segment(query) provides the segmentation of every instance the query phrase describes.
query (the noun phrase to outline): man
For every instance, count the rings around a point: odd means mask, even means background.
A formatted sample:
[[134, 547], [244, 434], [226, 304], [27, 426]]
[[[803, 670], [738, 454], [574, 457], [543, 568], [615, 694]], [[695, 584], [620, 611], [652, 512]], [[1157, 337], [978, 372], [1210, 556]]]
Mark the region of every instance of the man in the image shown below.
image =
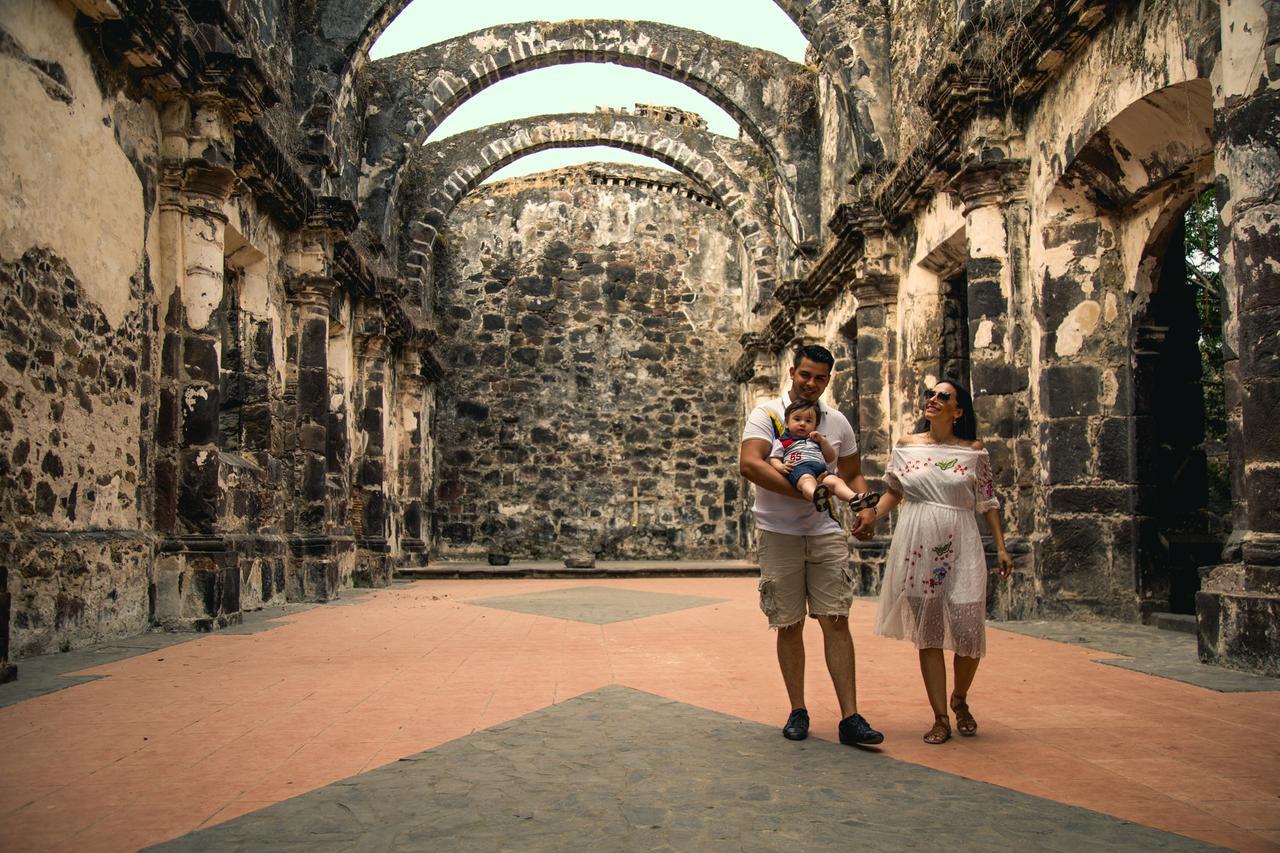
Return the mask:
[[[840, 742], [849, 745], [874, 745], [884, 740], [857, 711], [854, 649], [847, 618], [852, 601], [852, 578], [849, 570], [847, 538], [841, 525], [826, 513], [820, 513], [767, 461], [773, 440], [781, 430], [783, 413], [794, 398], [818, 402], [821, 410], [821, 431], [836, 450], [838, 475], [856, 492], [869, 491], [862, 473], [855, 432], [844, 415], [819, 401], [830, 380], [834, 357], [824, 346], [812, 345], [797, 349], [790, 372], [790, 392], [756, 407], [748, 418], [740, 447], [740, 474], [757, 486], [753, 511], [758, 534], [761, 607], [777, 634], [777, 657], [792, 709], [782, 734], [793, 741], [807, 738], [809, 720], [804, 701], [805, 654], [803, 632], [805, 612], [819, 623], [823, 633], [825, 657], [843, 717], [839, 725]], [[860, 511], [852, 534], [859, 539], [870, 538], [876, 519], [873, 508]]]

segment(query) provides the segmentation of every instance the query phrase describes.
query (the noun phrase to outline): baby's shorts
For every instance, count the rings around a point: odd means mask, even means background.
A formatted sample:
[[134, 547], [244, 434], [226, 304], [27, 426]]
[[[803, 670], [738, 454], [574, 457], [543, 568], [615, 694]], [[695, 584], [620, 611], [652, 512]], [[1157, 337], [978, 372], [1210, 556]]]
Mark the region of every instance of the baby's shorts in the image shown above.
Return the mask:
[[823, 464], [815, 462], [802, 462], [794, 467], [788, 475], [789, 482], [795, 488], [799, 480], [802, 476], [808, 475], [812, 476], [820, 482], [828, 471], [828, 467]]

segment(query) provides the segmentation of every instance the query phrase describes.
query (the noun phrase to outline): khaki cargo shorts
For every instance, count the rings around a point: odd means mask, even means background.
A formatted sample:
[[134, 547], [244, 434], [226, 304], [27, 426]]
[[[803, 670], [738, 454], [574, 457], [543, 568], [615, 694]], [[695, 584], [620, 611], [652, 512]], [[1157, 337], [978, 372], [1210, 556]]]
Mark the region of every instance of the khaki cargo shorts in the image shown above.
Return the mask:
[[802, 622], [807, 612], [811, 616], [848, 616], [853, 596], [853, 581], [849, 563], [849, 550], [846, 535], [842, 532], [811, 536], [783, 534], [761, 530], [757, 532], [761, 575], [759, 583], [760, 605], [772, 628], [788, 627]]

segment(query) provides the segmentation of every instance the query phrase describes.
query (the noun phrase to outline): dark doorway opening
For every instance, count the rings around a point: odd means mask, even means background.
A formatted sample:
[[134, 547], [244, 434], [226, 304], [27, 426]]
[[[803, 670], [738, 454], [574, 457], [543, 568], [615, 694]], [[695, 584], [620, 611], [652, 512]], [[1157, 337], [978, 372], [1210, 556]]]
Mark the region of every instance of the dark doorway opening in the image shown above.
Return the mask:
[[1201, 569], [1219, 563], [1224, 542], [1230, 530], [1230, 496], [1222, 387], [1221, 290], [1217, 277], [1215, 229], [1202, 227], [1207, 205], [1214, 219], [1212, 192], [1199, 197], [1186, 214], [1173, 220], [1160, 258], [1155, 289], [1134, 327], [1135, 466], [1138, 486], [1138, 590], [1143, 611], [1194, 614]]

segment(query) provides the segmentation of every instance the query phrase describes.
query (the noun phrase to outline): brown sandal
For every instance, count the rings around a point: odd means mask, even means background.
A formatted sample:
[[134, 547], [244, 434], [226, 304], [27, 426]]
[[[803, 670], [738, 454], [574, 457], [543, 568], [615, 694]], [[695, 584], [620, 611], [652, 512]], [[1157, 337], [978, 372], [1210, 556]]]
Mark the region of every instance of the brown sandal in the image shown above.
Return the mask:
[[953, 694], [949, 702], [956, 718], [956, 729], [959, 735], [969, 737], [976, 735], [977, 727], [977, 722], [969, 710], [967, 703]]
[[951, 731], [949, 719], [944, 716], [940, 717], [936, 717], [933, 727], [923, 737], [924, 742], [936, 745], [944, 743], [951, 738]]

